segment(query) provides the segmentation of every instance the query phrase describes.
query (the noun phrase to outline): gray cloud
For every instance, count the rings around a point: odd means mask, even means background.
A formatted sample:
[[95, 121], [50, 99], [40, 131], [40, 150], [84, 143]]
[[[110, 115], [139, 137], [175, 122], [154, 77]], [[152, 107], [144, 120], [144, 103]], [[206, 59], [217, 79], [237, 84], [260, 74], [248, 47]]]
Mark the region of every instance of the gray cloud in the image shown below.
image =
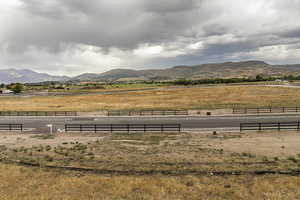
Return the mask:
[[[99, 72], [116, 67], [123, 66], [134, 67], [161, 66], [181, 64], [196, 64], [214, 61], [220, 62], [232, 59], [238, 60], [246, 58], [252, 59], [261, 58], [271, 62], [300, 62], [300, 58], [289, 51], [300, 43], [300, 24], [297, 20], [300, 16], [300, 2], [293, 0], [280, 1], [255, 0], [251, 1], [243, 0], [166, 0], [162, 1], [154, 0], [92, 0], [88, 1], [76, 0], [15, 0], [18, 4], [12, 5], [0, 14], [0, 21], [6, 29], [0, 33], [0, 67], [30, 67], [42, 71], [51, 71], [65, 73], [71, 70], [73, 74], [90, 71]], [[293, 55], [292, 59], [288, 56], [282, 56], [280, 60], [273, 60], [274, 49]]]

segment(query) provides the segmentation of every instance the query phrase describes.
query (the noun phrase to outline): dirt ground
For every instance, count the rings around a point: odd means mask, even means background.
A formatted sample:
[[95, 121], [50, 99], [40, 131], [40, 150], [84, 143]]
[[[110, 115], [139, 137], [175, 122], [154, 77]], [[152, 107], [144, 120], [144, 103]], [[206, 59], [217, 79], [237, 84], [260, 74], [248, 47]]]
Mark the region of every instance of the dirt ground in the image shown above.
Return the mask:
[[85, 134], [87, 135], [79, 134], [56, 134], [56, 135], [52, 137], [51, 135], [47, 134], [31, 134], [5, 133], [1, 133], [0, 138], [0, 145], [3, 145], [9, 148], [24, 147], [28, 147], [42, 145], [49, 145], [53, 147], [67, 143], [74, 143], [79, 142], [84, 144], [88, 144], [88, 143], [103, 139], [103, 135], [91, 135]]
[[[268, 199], [272, 200], [285, 199], [300, 199], [299, 187], [300, 183], [299, 173], [300, 155], [299, 143], [300, 139], [299, 132], [281, 132], [215, 133], [185, 133], [163, 134], [157, 133], [137, 134], [58, 134], [53, 137], [49, 135], [17, 134], [9, 134], [1, 133], [0, 140], [0, 199], [120, 199], [235, 199]], [[23, 183], [22, 187], [18, 186]]]
[[[183, 142], [188, 145], [199, 146], [203, 148], [214, 149], [221, 149], [226, 152], [243, 153], [247, 153], [255, 155], [272, 157], [273, 156], [280, 157], [297, 156], [300, 152], [300, 132], [294, 131], [283, 131], [279, 132], [275, 131], [265, 132], [231, 133], [219, 133], [215, 134], [211, 133], [186, 133], [184, 137], [174, 135], [173, 137], [168, 137], [159, 140], [157, 144], [161, 146], [166, 144], [171, 145], [177, 144]], [[134, 147], [140, 149], [147, 149], [153, 147], [139, 138], [135, 139], [135, 137], [129, 138], [127, 137], [123, 139], [109, 134], [57, 134], [53, 137], [49, 135], [45, 134], [38, 135], [34, 134], [21, 134], [1, 133], [0, 138], [0, 145], [3, 145], [9, 148], [24, 147], [28, 147], [42, 145], [49, 145], [53, 147], [61, 145], [80, 143], [85, 144], [89, 144], [93, 142], [106, 140], [107, 141], [111, 141], [123, 145], [121, 146]]]
[[234, 152], [239, 153], [248, 153], [256, 155], [272, 157], [271, 156], [281, 157], [296, 156], [300, 153], [300, 132], [292, 131], [282, 131], [280, 132], [268, 131], [266, 132], [259, 132], [237, 133], [220, 133], [216, 135], [211, 136], [207, 135], [195, 136], [195, 140], [205, 145], [209, 148], [218, 149], [224, 149], [224, 151]]

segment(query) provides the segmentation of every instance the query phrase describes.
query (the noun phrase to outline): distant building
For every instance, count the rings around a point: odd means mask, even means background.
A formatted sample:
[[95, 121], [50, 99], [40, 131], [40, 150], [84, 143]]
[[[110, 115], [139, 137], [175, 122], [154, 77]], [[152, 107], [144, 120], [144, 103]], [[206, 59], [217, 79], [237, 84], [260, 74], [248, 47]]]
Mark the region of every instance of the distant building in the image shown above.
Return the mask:
[[12, 94], [13, 92], [13, 91], [6, 89], [1, 89], [0, 92], [0, 94]]

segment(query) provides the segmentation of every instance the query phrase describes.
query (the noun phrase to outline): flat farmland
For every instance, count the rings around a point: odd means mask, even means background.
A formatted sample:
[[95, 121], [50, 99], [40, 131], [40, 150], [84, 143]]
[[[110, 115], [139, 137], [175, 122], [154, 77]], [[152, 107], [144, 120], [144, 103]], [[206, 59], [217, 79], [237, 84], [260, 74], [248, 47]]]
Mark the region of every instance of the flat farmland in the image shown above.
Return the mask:
[[136, 91], [107, 94], [96, 94], [61, 96], [32, 96], [26, 97], [22, 96], [4, 97], [0, 97], [0, 110], [4, 111], [13, 110], [23, 111], [40, 110], [57, 111], [61, 110], [80, 111], [120, 110], [143, 109], [203, 109], [230, 108], [234, 106], [247, 107], [274, 106], [274, 107], [285, 106], [295, 106], [300, 104], [300, 88], [271, 87], [267, 86], [216, 86], [212, 87], [177, 88], [172, 87], [160, 88], [147, 91]]

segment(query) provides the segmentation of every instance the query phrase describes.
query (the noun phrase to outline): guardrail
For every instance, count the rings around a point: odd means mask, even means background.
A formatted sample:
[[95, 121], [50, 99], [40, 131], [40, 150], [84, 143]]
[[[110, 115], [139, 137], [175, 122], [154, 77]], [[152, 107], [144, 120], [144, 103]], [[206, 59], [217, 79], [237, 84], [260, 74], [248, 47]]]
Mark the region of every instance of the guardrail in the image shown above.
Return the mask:
[[267, 130], [300, 130], [300, 121], [296, 122], [277, 122], [259, 123], [241, 123], [240, 125], [240, 129], [241, 133], [243, 131], [249, 130], [248, 131], [254, 130], [258, 131]]
[[77, 116], [77, 112], [69, 111], [0, 111], [0, 116]]
[[272, 107], [260, 107], [256, 108], [233, 108], [233, 114], [250, 114], [267, 113], [281, 113], [296, 112], [300, 112], [300, 107], [276, 107], [278, 108]]
[[112, 132], [142, 132], [181, 132], [181, 125], [179, 124], [65, 124], [65, 132]]
[[144, 111], [109, 111], [107, 112], [107, 116], [148, 116], [161, 115], [165, 116], [166, 115], [189, 115], [188, 111], [186, 110], [146, 110]]
[[0, 131], [21, 131], [22, 133], [23, 129], [23, 124], [0, 124]]

